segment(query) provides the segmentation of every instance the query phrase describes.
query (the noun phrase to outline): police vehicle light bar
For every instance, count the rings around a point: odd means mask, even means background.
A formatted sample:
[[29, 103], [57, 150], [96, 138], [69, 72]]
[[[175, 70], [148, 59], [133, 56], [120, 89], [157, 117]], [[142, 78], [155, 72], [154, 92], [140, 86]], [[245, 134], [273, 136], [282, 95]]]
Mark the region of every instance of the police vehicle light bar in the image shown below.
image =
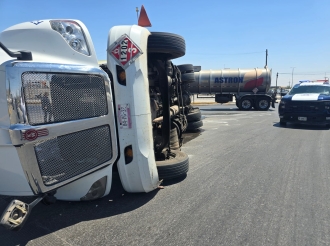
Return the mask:
[[323, 84], [329, 84], [329, 80], [328, 79], [326, 80], [303, 80], [299, 81], [299, 83], [314, 82], [323, 82]]

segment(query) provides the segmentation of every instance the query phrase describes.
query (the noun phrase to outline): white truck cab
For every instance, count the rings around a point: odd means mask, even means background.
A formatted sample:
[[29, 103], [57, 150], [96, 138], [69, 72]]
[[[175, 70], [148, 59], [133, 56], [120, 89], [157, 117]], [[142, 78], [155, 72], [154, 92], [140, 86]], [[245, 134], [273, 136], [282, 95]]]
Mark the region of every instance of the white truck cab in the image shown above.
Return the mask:
[[184, 112], [189, 103], [185, 103], [181, 85], [181, 71], [170, 61], [185, 54], [185, 40], [179, 35], [164, 33], [152, 33], [140, 26], [119, 26], [111, 28], [108, 38], [107, 63], [99, 66], [90, 34], [84, 24], [77, 20], [43, 20], [19, 24], [9, 28], [0, 33], [0, 155], [0, 195], [19, 196], [36, 196], [36, 200], [30, 205], [14, 199], [2, 214], [0, 224], [11, 230], [19, 230], [25, 222], [31, 209], [40, 201], [51, 203], [58, 199], [72, 201], [83, 201], [96, 199], [108, 195], [111, 188], [113, 166], [117, 165], [123, 188], [129, 192], [148, 192], [157, 188], [162, 179], [173, 178], [187, 174], [189, 161], [188, 156], [180, 150], [182, 132], [187, 128], [187, 121]]

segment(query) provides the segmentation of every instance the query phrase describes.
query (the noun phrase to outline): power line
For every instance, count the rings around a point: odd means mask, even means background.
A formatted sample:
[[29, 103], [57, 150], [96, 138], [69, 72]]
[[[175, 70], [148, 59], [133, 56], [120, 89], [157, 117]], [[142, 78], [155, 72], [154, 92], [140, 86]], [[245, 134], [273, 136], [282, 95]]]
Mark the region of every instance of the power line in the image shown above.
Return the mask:
[[257, 52], [252, 52], [236, 53], [201, 53], [189, 52], [189, 54], [193, 54], [208, 55], [242, 55], [257, 54], [263, 53], [266, 51], [255, 51]]
[[[310, 75], [324, 75], [326, 73], [330, 73], [330, 72], [309, 72], [305, 73], [294, 73], [294, 75], [307, 75], [305, 76]], [[280, 73], [280, 72], [277, 74], [286, 74], [290, 75], [293, 73]]]

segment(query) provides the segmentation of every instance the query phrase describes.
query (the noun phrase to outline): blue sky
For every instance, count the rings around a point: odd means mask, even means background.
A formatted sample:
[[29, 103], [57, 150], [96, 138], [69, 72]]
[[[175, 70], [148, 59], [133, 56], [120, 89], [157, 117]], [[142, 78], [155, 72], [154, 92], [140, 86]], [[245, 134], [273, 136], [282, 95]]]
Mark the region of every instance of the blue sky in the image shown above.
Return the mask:
[[135, 0], [118, 1], [108, 0], [81, 1], [73, 0], [69, 1], [59, 0], [55, 1], [45, 0], [0, 0], [0, 32], [15, 24], [28, 21], [57, 18], [80, 19], [90, 31], [99, 60], [106, 60], [106, 48], [108, 31], [112, 26], [137, 24], [137, 17], [135, 8], [144, 5], [152, 25], [150, 31], [172, 32], [183, 36], [186, 41], [186, 56], [173, 60], [176, 65], [189, 63], [202, 66], [202, 69], [247, 68], [264, 67], [265, 63], [265, 52], [268, 48], [268, 67], [272, 69], [272, 85], [275, 85], [276, 73], [279, 73], [278, 80], [278, 85], [287, 86], [292, 80], [292, 67], [294, 67], [293, 78], [294, 83], [306, 79], [315, 80], [330, 76], [330, 20], [329, 16], [330, 0], [272, 0], [264, 1], [258, 0], [202, 1], [168, 0], [164, 1], [150, 0], [139, 1]]

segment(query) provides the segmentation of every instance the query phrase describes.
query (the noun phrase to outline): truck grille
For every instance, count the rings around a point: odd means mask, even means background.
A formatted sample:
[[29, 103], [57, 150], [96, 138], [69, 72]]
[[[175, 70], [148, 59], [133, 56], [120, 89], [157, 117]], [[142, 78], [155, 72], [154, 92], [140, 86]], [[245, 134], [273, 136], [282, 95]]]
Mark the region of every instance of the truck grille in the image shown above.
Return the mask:
[[48, 73], [42, 72], [26, 72], [22, 74], [22, 85], [27, 116], [30, 125], [38, 125], [47, 123], [60, 122], [96, 117], [108, 114], [106, 93], [104, 80], [101, 76], [89, 74]]
[[308, 112], [310, 113], [323, 111], [325, 108], [324, 104], [321, 102], [292, 102], [286, 106], [286, 111], [289, 112]]
[[46, 140], [35, 143], [34, 148], [43, 182], [45, 186], [50, 186], [67, 180], [94, 168], [108, 161], [112, 158], [112, 152], [110, 127], [107, 125], [97, 127], [69, 134]]

